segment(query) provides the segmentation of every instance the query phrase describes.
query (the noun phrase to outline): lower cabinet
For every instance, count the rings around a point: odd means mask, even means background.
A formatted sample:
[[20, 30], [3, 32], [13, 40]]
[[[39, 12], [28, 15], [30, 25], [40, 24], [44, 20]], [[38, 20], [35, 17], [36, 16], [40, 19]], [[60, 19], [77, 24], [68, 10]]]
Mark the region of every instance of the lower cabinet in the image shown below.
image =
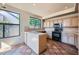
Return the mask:
[[62, 34], [62, 42], [73, 45], [75, 45], [75, 41], [74, 36], [73, 34], [63, 33]]
[[28, 47], [29, 46], [36, 54], [40, 54], [42, 52], [46, 49], [47, 49], [47, 37], [46, 33], [42, 33], [34, 32], [26, 32], [25, 35], [26, 33], [25, 37], [26, 35], [25, 40], [25, 45], [26, 43]]
[[68, 37], [68, 43], [72, 45], [75, 45], [75, 41], [74, 34], [69, 34]]
[[37, 54], [39, 54], [39, 38], [38, 40], [39, 37], [37, 33], [35, 36], [35, 33], [28, 32], [26, 35], [27, 36], [26, 40], [27, 40], [26, 44]]
[[67, 43], [68, 43], [68, 38], [66, 34], [62, 34], [62, 37], [61, 38], [62, 42]]
[[75, 34], [75, 44], [78, 49], [79, 49], [79, 48], [78, 45], [79, 47], [78, 42], [79, 42], [78, 39], [79, 39], [77, 34]]

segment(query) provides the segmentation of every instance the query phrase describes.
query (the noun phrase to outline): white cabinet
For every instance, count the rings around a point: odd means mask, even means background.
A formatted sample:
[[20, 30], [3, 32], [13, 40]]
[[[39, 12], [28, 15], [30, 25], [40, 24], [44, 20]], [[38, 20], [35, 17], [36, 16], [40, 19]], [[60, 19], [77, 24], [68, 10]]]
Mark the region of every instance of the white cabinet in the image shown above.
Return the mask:
[[49, 22], [49, 20], [46, 25], [47, 25], [48, 28], [50, 24]]
[[77, 49], [79, 45], [78, 44], [78, 39], [79, 39], [77, 34], [75, 34], [75, 44]]
[[68, 43], [72, 45], [75, 45], [74, 34], [69, 34], [68, 37]]
[[50, 27], [53, 27], [54, 24], [53, 21], [54, 20], [50, 21]]
[[44, 27], [48, 26], [47, 25], [45, 21], [44, 23]]
[[67, 43], [68, 43], [68, 41], [67, 37], [62, 37], [62, 42]]
[[50, 23], [49, 21], [45, 21], [44, 23], [44, 27], [49, 27]]
[[66, 33], [62, 33], [62, 42], [73, 45], [75, 45], [75, 43], [74, 34]]
[[29, 33], [31, 32], [27, 33], [27, 44], [32, 50], [38, 54], [39, 54], [39, 36], [37, 35], [34, 34], [36, 33]]
[[26, 36], [25, 39], [25, 44], [26, 44], [37, 54], [38, 54], [44, 51], [47, 47], [47, 37], [46, 33], [42, 33], [34, 32], [27, 32], [25, 36]]
[[62, 33], [62, 38], [61, 36], [62, 42], [67, 43], [68, 43], [68, 38], [66, 33]]

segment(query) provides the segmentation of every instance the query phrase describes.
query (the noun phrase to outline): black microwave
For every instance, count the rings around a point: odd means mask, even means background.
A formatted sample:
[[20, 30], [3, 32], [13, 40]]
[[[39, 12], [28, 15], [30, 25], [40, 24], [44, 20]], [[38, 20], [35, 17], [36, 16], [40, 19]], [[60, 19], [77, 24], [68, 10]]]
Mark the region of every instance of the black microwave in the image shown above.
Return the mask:
[[54, 23], [54, 28], [59, 30], [60, 28], [62, 31], [63, 27], [62, 24], [56, 23], [55, 25]]
[[54, 28], [59, 28], [60, 26], [59, 22], [58, 24], [57, 22], [55, 25], [54, 23]]

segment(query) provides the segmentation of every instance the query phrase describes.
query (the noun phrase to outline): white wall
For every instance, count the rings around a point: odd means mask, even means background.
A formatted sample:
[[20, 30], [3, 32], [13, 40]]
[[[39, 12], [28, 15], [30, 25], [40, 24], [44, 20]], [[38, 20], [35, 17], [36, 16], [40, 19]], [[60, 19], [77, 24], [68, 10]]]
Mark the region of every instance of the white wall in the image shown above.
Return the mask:
[[[7, 6], [6, 10], [8, 10], [20, 13], [20, 35], [21, 36], [8, 38], [0, 39], [1, 41], [5, 41], [7, 43], [8, 41], [8, 44], [13, 45], [15, 44], [24, 42], [24, 31], [25, 27], [28, 28], [28, 23], [27, 23], [29, 16], [32, 16], [40, 18], [40, 17], [30, 13], [16, 8], [8, 5]], [[1, 9], [1, 5], [0, 7]]]

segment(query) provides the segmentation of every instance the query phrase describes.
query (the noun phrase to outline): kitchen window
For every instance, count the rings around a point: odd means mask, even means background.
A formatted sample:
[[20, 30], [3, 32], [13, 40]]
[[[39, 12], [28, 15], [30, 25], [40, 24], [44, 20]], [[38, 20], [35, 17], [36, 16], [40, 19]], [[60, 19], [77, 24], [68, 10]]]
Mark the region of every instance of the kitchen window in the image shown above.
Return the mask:
[[0, 10], [0, 38], [13, 37], [21, 35], [20, 34], [20, 20], [19, 13], [11, 12], [13, 11], [4, 10]]
[[41, 28], [41, 19], [33, 17], [30, 16], [29, 19], [29, 23], [28, 21], [29, 25], [29, 28], [33, 29], [37, 29]]

